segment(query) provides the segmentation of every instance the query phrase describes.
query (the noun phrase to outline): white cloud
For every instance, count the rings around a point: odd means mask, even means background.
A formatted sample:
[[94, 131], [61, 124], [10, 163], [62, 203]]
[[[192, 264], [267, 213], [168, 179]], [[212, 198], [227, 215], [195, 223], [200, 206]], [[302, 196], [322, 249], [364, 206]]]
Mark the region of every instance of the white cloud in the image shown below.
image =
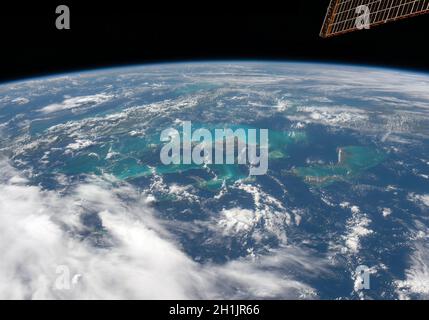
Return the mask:
[[427, 247], [418, 243], [411, 257], [410, 262], [410, 267], [405, 271], [405, 280], [397, 280], [395, 283], [397, 287], [397, 292], [400, 299], [408, 299], [412, 298], [427, 299], [429, 298], [429, 251]]
[[429, 207], [429, 194], [425, 194], [421, 195], [412, 193], [409, 193], [408, 196], [408, 200], [409, 200], [417, 204], [422, 205]]
[[233, 208], [231, 209], [226, 209], [222, 210], [221, 214], [222, 218], [218, 221], [219, 226], [223, 228], [225, 233], [229, 234], [230, 233], [234, 234], [241, 232], [248, 232], [254, 227], [255, 219], [255, 214], [252, 210], [237, 208]]
[[357, 254], [361, 248], [361, 242], [362, 238], [366, 237], [372, 234], [373, 230], [369, 229], [369, 225], [371, 224], [371, 220], [367, 216], [366, 214], [362, 213], [359, 207], [355, 205], [350, 206], [350, 204], [346, 203], [342, 203], [341, 206], [344, 207], [349, 207], [352, 215], [348, 220], [347, 218], [346, 228], [347, 232], [342, 237], [345, 242], [345, 246], [341, 249], [345, 252], [349, 252], [353, 254]]
[[89, 147], [95, 144], [93, 143], [95, 142], [88, 140], [77, 139], [75, 142], [71, 143], [66, 146], [66, 150], [65, 152], [66, 154], [71, 153], [74, 151], [78, 151]]
[[110, 95], [102, 93], [88, 96], [82, 96], [70, 98], [65, 99], [63, 102], [53, 104], [43, 107], [40, 111], [44, 113], [52, 113], [60, 111], [78, 108], [92, 106], [96, 106], [100, 104], [108, 101], [112, 99], [114, 95]]
[[10, 102], [15, 103], [19, 105], [23, 105], [28, 103], [31, 101], [27, 98], [23, 97], [19, 97], [14, 99]]

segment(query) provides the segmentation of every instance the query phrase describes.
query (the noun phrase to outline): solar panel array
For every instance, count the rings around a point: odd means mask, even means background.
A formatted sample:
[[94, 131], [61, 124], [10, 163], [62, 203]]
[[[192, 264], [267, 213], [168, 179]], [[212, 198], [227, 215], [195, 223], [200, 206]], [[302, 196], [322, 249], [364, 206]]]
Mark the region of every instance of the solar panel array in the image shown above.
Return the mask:
[[429, 13], [429, 0], [331, 0], [321, 33], [321, 37], [329, 37], [377, 25], [396, 20], [405, 18], [424, 13]]

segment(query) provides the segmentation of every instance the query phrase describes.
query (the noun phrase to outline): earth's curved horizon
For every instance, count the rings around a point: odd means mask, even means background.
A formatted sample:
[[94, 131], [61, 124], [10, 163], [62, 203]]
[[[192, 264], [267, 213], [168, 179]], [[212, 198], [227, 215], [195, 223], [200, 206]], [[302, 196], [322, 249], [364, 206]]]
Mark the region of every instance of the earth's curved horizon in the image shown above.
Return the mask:
[[343, 61], [307, 60], [296, 60], [246, 59], [209, 59], [207, 60], [175, 60], [148, 62], [126, 64], [115, 64], [107, 66], [87, 67], [80, 69], [76, 68], [60, 71], [53, 71], [45, 73], [41, 73], [30, 76], [24, 76], [8, 79], [4, 79], [0, 82], [0, 86], [9, 85], [17, 83], [35, 80], [43, 80], [60, 77], [95, 73], [102, 72], [115, 71], [139, 68], [188, 65], [211, 65], [216, 64], [220, 65], [237, 64], [248, 65], [255, 64], [269, 64], [298, 65], [336, 67], [348, 67], [391, 72], [398, 72], [425, 76], [429, 76], [429, 71], [415, 68], [391, 65], [387, 66], [382, 65], [349, 63]]
[[[322, 63], [259, 61], [201, 61], [104, 68], [0, 83], [0, 288], [0, 299], [202, 299], [429, 299], [429, 74], [384, 68]], [[269, 128], [269, 167], [266, 175], [248, 177], [248, 165], [186, 165], [164, 166], [159, 160], [161, 144], [159, 137], [162, 129], [179, 126], [186, 120], [201, 128]], [[366, 266], [370, 281], [369, 287], [362, 288], [356, 275], [359, 266]]]

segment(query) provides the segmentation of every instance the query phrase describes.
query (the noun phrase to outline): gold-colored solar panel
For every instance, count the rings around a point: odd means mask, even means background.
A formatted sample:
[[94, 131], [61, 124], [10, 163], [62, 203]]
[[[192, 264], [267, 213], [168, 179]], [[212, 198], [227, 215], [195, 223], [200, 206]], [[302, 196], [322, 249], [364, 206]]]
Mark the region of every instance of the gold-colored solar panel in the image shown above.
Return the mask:
[[429, 13], [429, 0], [331, 0], [320, 35], [323, 37], [328, 37], [362, 29], [413, 16], [420, 14]]

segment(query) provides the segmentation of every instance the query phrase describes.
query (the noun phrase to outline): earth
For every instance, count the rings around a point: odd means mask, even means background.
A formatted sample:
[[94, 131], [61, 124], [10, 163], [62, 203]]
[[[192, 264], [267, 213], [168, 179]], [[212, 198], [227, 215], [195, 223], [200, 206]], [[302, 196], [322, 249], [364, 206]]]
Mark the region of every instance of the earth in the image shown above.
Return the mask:
[[[0, 86], [0, 299], [271, 299], [429, 299], [429, 75], [415, 72], [343, 65], [309, 63], [237, 62], [233, 61], [147, 65], [73, 73], [7, 83]], [[191, 121], [194, 127], [215, 128], [265, 128], [269, 130], [269, 165], [266, 175], [249, 176], [249, 165], [165, 165], [160, 162], [160, 132], [168, 127], [179, 128], [184, 121]], [[366, 279], [358, 275], [359, 268], [364, 268]]]

